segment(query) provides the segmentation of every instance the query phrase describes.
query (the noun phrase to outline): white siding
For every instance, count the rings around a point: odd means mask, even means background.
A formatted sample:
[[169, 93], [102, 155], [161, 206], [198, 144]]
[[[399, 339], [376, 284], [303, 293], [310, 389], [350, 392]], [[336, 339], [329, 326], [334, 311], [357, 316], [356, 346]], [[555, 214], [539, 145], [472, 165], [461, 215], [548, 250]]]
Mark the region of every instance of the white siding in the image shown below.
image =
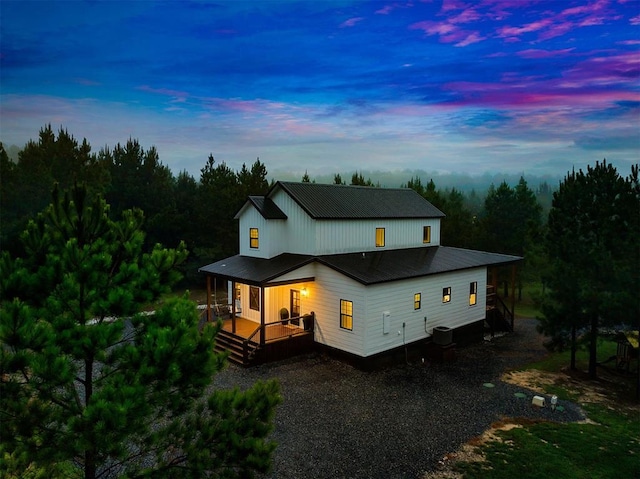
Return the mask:
[[[281, 220], [267, 220], [260, 214], [256, 208], [251, 205], [244, 210], [239, 220], [239, 250], [241, 255], [262, 258], [269, 258], [275, 256], [272, 250], [278, 246], [277, 238], [274, 238], [274, 230], [278, 229], [274, 226], [279, 222], [284, 222]], [[250, 247], [250, 228], [258, 228], [259, 232], [259, 247], [256, 249]]]
[[[312, 254], [331, 254], [396, 249], [439, 245], [440, 237], [440, 219], [388, 219], [386, 220], [322, 220], [316, 222], [316, 249]], [[376, 228], [385, 228], [385, 247], [376, 247], [375, 241], [376, 235]], [[423, 243], [423, 226], [431, 226], [431, 241], [428, 245]]]
[[[366, 348], [362, 356], [368, 356], [429, 337], [436, 326], [444, 326], [455, 328], [484, 319], [486, 314], [486, 267], [370, 286], [366, 290], [367, 313], [365, 339]], [[469, 306], [469, 293], [470, 283], [477, 281], [477, 303], [473, 306]], [[390, 312], [391, 327], [388, 334], [383, 333], [383, 312]], [[442, 303], [442, 289], [451, 286], [451, 303]], [[414, 293], [421, 293], [421, 309], [414, 310]]]
[[302, 254], [314, 254], [316, 237], [316, 222], [310, 218], [302, 208], [284, 191], [278, 189], [272, 198], [273, 202], [287, 215], [287, 220], [283, 221], [279, 221], [271, 231], [278, 243], [278, 251], [275, 255], [284, 252]]
[[[431, 241], [428, 246], [440, 245], [440, 219], [398, 219], [376, 220], [313, 220], [285, 191], [277, 190], [272, 199], [287, 216], [287, 220], [265, 220], [253, 206], [247, 206], [241, 213], [239, 222], [240, 238], [240, 255], [264, 258], [271, 258], [285, 252], [292, 253], [318, 255], [407, 248], [425, 246], [423, 242], [423, 226], [431, 226]], [[260, 244], [258, 250], [249, 247], [249, 228], [259, 228]], [[375, 241], [376, 228], [385, 228], [385, 247], [376, 247]]]
[[[308, 297], [303, 299], [302, 312], [307, 313], [314, 310], [316, 317], [314, 334], [316, 342], [363, 357], [366, 310], [365, 293], [365, 287], [359, 283], [346, 277], [323, 265], [316, 264], [316, 281], [312, 283], [307, 283]], [[347, 330], [340, 327], [340, 299], [352, 301], [353, 305], [353, 330]]]

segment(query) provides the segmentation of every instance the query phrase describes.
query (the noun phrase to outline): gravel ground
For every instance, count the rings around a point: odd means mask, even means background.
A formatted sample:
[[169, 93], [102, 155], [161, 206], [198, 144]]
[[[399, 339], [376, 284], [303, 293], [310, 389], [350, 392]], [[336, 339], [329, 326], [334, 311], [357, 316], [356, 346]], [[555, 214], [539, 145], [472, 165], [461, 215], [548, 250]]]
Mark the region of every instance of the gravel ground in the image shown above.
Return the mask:
[[[563, 412], [531, 406], [531, 399], [538, 392], [502, 382], [499, 378], [503, 372], [540, 358], [545, 354], [541, 339], [535, 331], [535, 319], [518, 319], [515, 333], [457, 350], [457, 361], [446, 363], [404, 364], [371, 372], [364, 372], [337, 360], [318, 354], [248, 369], [230, 366], [216, 377], [216, 384], [221, 387], [237, 385], [244, 389], [259, 379], [278, 378], [284, 400], [277, 410], [273, 438], [279, 444], [274, 456], [273, 472], [265, 478], [386, 478], [418, 478], [425, 472], [434, 470], [445, 454], [455, 451], [464, 443], [483, 432], [494, 422], [504, 417], [520, 417], [545, 419], [557, 421], [575, 421], [585, 418], [577, 405], [564, 401], [558, 403], [565, 408]], [[525, 393], [525, 398], [518, 398], [514, 393]], [[486, 387], [484, 383], [492, 383], [495, 387]]]

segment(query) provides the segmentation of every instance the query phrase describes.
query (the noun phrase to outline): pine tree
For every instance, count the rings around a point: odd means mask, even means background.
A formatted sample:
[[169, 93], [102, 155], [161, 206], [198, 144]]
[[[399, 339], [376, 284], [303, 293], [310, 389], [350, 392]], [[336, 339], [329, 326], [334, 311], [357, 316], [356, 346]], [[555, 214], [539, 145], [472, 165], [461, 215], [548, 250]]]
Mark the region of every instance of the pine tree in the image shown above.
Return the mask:
[[588, 167], [586, 173], [582, 171], [568, 173], [555, 194], [548, 221], [548, 230], [545, 247], [551, 266], [546, 282], [550, 290], [544, 306], [540, 327], [545, 334], [557, 337], [571, 333], [573, 346], [575, 349], [576, 329], [583, 329], [588, 332], [589, 348], [589, 376], [594, 379], [597, 375], [597, 340], [600, 326], [631, 322], [637, 309], [635, 296], [637, 291], [637, 266], [633, 251], [637, 249], [637, 238], [634, 233], [639, 208], [637, 196], [633, 194], [632, 180], [621, 177], [613, 166], [604, 162]]
[[100, 196], [89, 201], [86, 188], [76, 186], [62, 196], [55, 189], [51, 206], [29, 225], [22, 237], [26, 255], [15, 259], [5, 252], [0, 258], [0, 414], [2, 434], [0, 472], [5, 477], [24, 477], [27, 473], [53, 477], [74, 473], [89, 479], [108, 477], [249, 477], [256, 471], [268, 471], [275, 444], [268, 439], [275, 408], [281, 398], [276, 382], [258, 383], [247, 390], [211, 390], [212, 377], [224, 366], [225, 357], [212, 352], [217, 327], [207, 326], [200, 332], [195, 304], [185, 298], [168, 301], [153, 314], [142, 314], [142, 305], [154, 303], [179, 278], [175, 267], [187, 257], [184, 245], [169, 250], [157, 245], [150, 253], [143, 253], [142, 211], [125, 210], [120, 221], [109, 220], [107, 204]]

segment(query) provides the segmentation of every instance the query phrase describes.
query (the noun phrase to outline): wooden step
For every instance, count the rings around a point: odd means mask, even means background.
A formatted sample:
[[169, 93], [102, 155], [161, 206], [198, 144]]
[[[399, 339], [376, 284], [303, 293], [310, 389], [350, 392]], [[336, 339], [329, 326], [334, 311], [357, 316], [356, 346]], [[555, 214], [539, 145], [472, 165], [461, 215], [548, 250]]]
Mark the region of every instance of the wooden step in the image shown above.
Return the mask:
[[229, 352], [228, 360], [234, 363], [246, 367], [251, 365], [251, 361], [259, 347], [258, 345], [250, 341], [247, 346], [247, 356], [245, 356], [244, 338], [236, 335], [228, 331], [220, 330], [217, 335], [214, 350], [218, 352]]

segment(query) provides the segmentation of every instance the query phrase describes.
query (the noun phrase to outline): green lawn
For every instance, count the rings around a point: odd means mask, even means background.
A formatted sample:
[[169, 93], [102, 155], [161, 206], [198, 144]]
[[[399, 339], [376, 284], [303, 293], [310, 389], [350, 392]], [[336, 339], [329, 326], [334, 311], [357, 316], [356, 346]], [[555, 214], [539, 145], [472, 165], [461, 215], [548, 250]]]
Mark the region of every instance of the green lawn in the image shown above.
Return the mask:
[[[634, 382], [632, 377], [616, 377], [618, 382], [606, 381], [610, 401], [606, 403], [583, 403], [583, 408], [592, 422], [563, 424], [547, 422], [525, 423], [523, 427], [495, 432], [500, 439], [477, 447], [486, 458], [485, 462], [455, 463], [454, 470], [463, 473], [465, 479], [512, 479], [546, 479], [550, 478], [577, 479], [640, 478], [640, 406], [619, 399], [628, 396]], [[526, 369], [536, 369], [549, 372], [557, 372], [569, 365], [569, 352], [551, 354], [542, 361], [531, 365]], [[560, 385], [545, 386], [545, 394], [555, 394], [562, 399], [580, 401], [580, 392], [564, 388]], [[599, 343], [598, 360], [604, 360], [616, 353], [616, 345], [614, 341], [604, 338]], [[576, 357], [578, 370], [585, 370], [588, 362], [588, 353], [581, 349]], [[588, 389], [591, 385], [586, 379], [582, 386]], [[602, 376], [608, 375], [606, 370], [598, 370]]]

